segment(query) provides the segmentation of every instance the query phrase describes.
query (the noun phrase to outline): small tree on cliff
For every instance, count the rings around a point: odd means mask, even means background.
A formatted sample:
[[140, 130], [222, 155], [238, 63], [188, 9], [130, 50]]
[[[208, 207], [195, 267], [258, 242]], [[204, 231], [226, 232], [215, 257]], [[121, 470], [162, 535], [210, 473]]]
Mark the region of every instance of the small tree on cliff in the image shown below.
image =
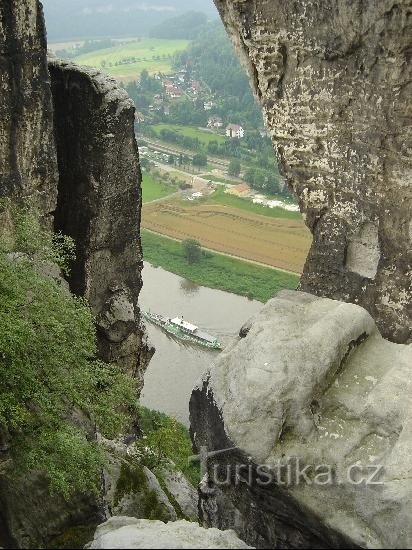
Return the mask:
[[200, 262], [202, 255], [202, 251], [200, 243], [196, 240], [192, 239], [187, 239], [182, 242], [182, 246], [185, 258], [189, 264], [192, 264]]

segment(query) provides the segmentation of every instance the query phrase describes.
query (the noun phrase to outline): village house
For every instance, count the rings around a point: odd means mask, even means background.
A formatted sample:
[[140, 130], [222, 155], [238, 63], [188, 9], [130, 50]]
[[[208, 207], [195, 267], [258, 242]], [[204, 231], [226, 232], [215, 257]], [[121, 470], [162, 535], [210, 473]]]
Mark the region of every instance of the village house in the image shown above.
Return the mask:
[[145, 117], [143, 113], [139, 112], [136, 112], [135, 115], [135, 119], [137, 123], [143, 123], [145, 121]]
[[222, 118], [221, 118], [217, 116], [210, 116], [208, 120], [207, 127], [213, 129], [219, 128], [223, 126], [223, 123]]
[[173, 99], [182, 97], [184, 94], [184, 90], [180, 87], [177, 86], [174, 86], [166, 88], [166, 95], [171, 98]]
[[233, 195], [240, 197], [244, 197], [248, 195], [251, 191], [251, 187], [248, 184], [244, 183], [240, 183], [240, 184], [231, 186], [226, 189], [225, 193]]
[[242, 126], [235, 124], [230, 123], [226, 128], [226, 136], [231, 138], [235, 138], [239, 139], [244, 137], [244, 130]]
[[185, 79], [187, 72], [186, 70], [181, 70], [177, 72], [176, 76], [178, 80], [182, 83], [186, 80]]
[[210, 101], [206, 101], [208, 102], [204, 102], [204, 110], [207, 111], [211, 110], [214, 106], [214, 102]]

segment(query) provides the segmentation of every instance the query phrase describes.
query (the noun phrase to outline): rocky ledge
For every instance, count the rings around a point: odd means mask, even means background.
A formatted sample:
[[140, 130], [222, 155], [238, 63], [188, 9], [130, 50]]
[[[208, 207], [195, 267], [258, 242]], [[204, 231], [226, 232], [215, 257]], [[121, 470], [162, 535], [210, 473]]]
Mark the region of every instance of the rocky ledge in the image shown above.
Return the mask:
[[395, 344], [383, 339], [370, 315], [361, 307], [300, 292], [282, 291], [243, 327], [237, 340], [222, 353], [216, 365], [193, 392], [190, 405], [192, 431], [196, 447], [206, 456], [206, 451], [227, 450], [221, 454], [209, 457], [201, 498], [202, 523], [221, 528], [234, 528], [243, 540], [258, 547], [335, 547], [406, 548], [412, 546], [412, 423], [410, 415], [412, 404], [412, 346]]
[[244, 549], [251, 548], [237, 538], [233, 531], [222, 532], [215, 529], [205, 529], [194, 523], [183, 521], [171, 522], [167, 524], [160, 521], [140, 520], [134, 518], [117, 516], [98, 527], [93, 540], [85, 548], [96, 549], [126, 549], [130, 548], [137, 549], [193, 549], [197, 548], [234, 549]]

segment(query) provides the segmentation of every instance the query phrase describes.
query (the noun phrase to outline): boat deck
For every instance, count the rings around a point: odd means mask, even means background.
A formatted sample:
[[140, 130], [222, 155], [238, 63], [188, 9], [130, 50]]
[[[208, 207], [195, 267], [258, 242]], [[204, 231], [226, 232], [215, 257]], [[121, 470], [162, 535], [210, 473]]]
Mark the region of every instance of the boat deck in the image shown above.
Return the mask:
[[195, 334], [195, 336], [200, 338], [210, 343], [212, 343], [216, 342], [216, 338], [200, 330], [197, 330]]

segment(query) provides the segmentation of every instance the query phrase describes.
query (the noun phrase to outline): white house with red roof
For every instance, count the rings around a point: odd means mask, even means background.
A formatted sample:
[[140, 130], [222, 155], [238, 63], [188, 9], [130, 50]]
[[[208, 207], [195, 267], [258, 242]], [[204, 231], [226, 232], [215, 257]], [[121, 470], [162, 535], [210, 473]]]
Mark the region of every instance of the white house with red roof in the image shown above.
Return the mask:
[[239, 139], [244, 137], [245, 131], [244, 133], [244, 129], [241, 125], [233, 124], [232, 123], [227, 125], [226, 130], [226, 136], [231, 138], [235, 138]]

